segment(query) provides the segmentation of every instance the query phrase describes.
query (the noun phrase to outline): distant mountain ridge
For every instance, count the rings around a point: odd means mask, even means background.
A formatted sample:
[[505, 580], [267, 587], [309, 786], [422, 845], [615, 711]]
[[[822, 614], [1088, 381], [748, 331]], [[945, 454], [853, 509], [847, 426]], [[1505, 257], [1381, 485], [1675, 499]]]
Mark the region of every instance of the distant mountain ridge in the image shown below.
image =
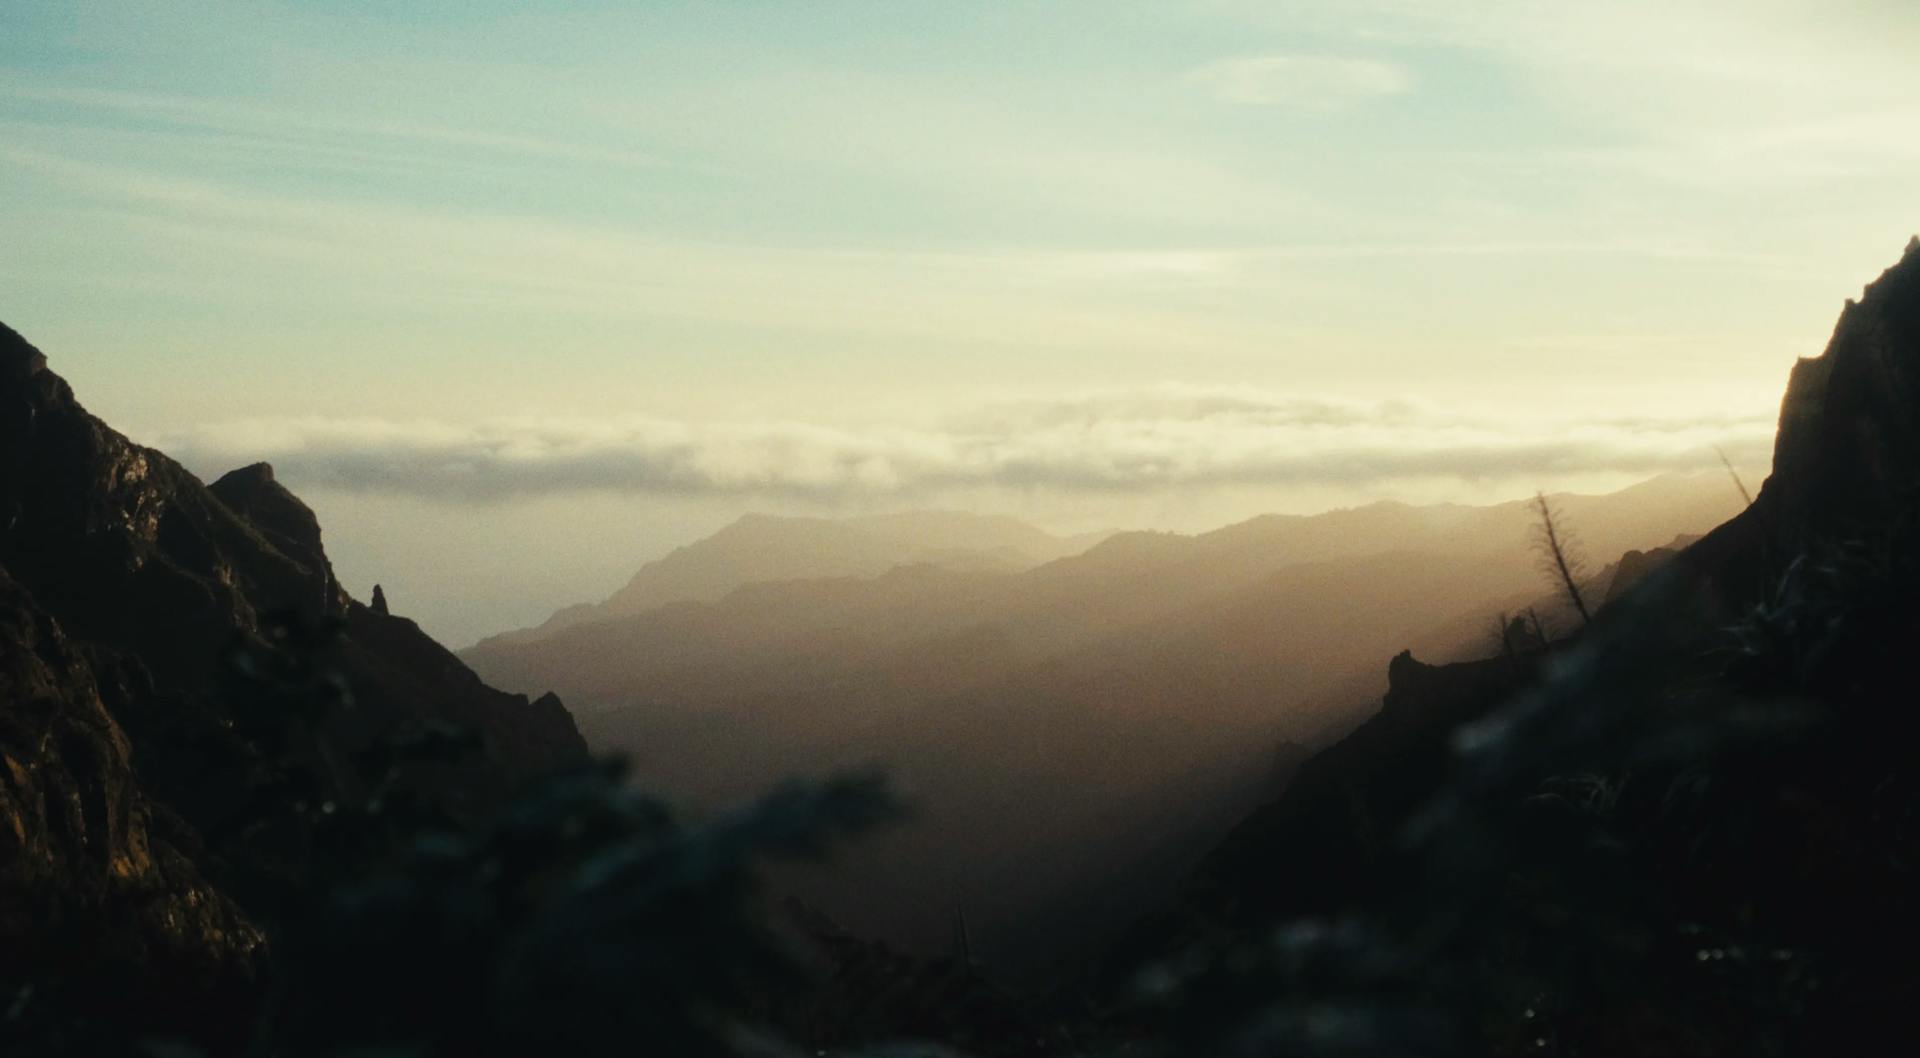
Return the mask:
[[1087, 549], [1111, 534], [1097, 533], [1058, 537], [1010, 517], [947, 511], [909, 511], [847, 518], [828, 518], [748, 514], [712, 535], [644, 565], [627, 584], [600, 603], [567, 606], [536, 627], [504, 633], [481, 641], [474, 649], [541, 640], [571, 627], [630, 616], [676, 602], [716, 602], [738, 587], [761, 582], [854, 576], [871, 578], [899, 566], [926, 565], [958, 570], [1017, 571]]

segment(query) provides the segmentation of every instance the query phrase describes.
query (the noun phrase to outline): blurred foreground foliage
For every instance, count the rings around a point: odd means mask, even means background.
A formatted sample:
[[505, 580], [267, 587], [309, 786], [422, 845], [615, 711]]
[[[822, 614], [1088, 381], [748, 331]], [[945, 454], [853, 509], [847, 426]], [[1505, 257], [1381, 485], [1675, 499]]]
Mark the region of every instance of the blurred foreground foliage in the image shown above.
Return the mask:
[[[232, 997], [245, 1055], [457, 1056], [632, 1053], [697, 1055], [789, 1053], [755, 1021], [766, 1000], [797, 982], [792, 943], [763, 912], [757, 869], [767, 860], [821, 857], [835, 841], [896, 817], [902, 810], [877, 775], [784, 784], [750, 806], [697, 823], [685, 820], [629, 783], [623, 761], [607, 760], [536, 783], [481, 819], [456, 819], [416, 776], [436, 763], [479, 749], [469, 733], [444, 726], [389, 733], [349, 759], [338, 759], [319, 734], [330, 719], [354, 708], [350, 693], [320, 659], [338, 630], [283, 619], [262, 638], [235, 646], [229, 666], [237, 738], [202, 753], [221, 757], [224, 776], [244, 757], [245, 793], [206, 840], [210, 872], [266, 933], [270, 955], [254, 990]], [[189, 1042], [135, 1038], [50, 999], [60, 983], [22, 987], [0, 1007], [0, 1040], [7, 1055], [134, 1054], [188, 1056], [205, 1053]]]

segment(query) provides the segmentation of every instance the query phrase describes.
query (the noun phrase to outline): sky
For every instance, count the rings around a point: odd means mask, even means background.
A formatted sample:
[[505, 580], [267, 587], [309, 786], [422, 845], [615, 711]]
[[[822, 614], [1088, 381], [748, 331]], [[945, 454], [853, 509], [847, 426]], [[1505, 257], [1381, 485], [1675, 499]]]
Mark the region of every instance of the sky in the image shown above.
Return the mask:
[[1116, 526], [1200, 530], [1267, 510], [1310, 511], [1380, 499], [1489, 501], [1566, 487], [1595, 491], [1731, 458], [1761, 474], [1787, 369], [1822, 348], [1839, 308], [1920, 230], [1920, 6], [1903, 0], [1595, 0], [997, 3], [376, 3], [365, 0], [175, 4], [8, 1], [0, 20], [0, 318], [38, 344], [96, 414], [207, 476], [263, 458], [320, 513], [340, 575], [360, 597], [382, 580], [395, 607], [457, 645], [614, 590], [636, 567], [751, 510], [829, 513], [944, 506], [1008, 512], [1064, 532]]

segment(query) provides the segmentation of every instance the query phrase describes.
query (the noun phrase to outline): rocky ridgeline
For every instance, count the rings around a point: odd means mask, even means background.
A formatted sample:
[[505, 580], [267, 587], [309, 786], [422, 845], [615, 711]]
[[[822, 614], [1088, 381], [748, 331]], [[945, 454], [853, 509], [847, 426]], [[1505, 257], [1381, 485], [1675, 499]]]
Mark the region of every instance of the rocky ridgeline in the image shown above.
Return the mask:
[[377, 741], [427, 729], [463, 730], [478, 736], [480, 751], [423, 769], [412, 779], [459, 811], [485, 809], [529, 777], [586, 761], [586, 748], [566, 710], [551, 695], [534, 701], [493, 690], [415, 625], [354, 601], [332, 574], [315, 514], [260, 464], [234, 471], [208, 487], [162, 453], [137, 445], [86, 412], [38, 349], [0, 325], [0, 978], [108, 982], [126, 989], [118, 1009], [149, 1024], [206, 1025], [193, 1003], [218, 1001], [251, 977], [263, 940], [236, 905], [209, 882], [208, 841], [251, 793], [245, 768], [213, 763], [259, 756], [242, 733], [260, 726], [246, 708], [271, 708], [236, 692], [233, 658], [253, 647], [269, 653], [312, 629], [317, 667], [338, 680], [342, 709], [320, 721], [300, 751], [314, 763], [316, 799], [351, 794], [352, 773], [336, 765]]

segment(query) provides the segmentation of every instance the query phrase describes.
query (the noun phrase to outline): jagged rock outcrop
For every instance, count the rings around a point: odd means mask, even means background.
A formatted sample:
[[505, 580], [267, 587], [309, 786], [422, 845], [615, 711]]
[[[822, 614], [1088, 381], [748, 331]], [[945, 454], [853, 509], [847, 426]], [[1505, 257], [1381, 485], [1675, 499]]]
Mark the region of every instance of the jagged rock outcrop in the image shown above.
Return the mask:
[[1623, 597], [1636, 585], [1652, 574], [1664, 568], [1680, 554], [1680, 547], [1662, 547], [1645, 550], [1631, 550], [1622, 555], [1608, 581], [1603, 605], [1611, 604]]
[[[333, 576], [315, 514], [258, 463], [206, 485], [161, 452], [135, 444], [87, 413], [38, 349], [0, 325], [0, 949], [0, 960], [60, 948], [95, 971], [153, 982], [245, 977], [261, 943], [242, 913], [206, 880], [197, 845], [245, 800], [248, 711], [272, 706], [245, 700], [230, 661], [237, 647], [277, 648], [284, 629], [338, 629], [337, 636], [316, 638], [317, 663], [338, 677], [348, 707], [323, 720], [306, 749], [324, 783], [355, 781], [334, 763], [381, 739], [434, 726], [462, 728], [478, 737], [481, 752], [410, 773], [407, 784], [431, 791], [456, 811], [485, 809], [531, 776], [585, 762], [586, 748], [564, 707], [550, 695], [534, 701], [493, 690], [414, 624], [352, 601]], [[93, 943], [77, 942], [73, 929], [91, 921]], [[201, 967], [193, 974], [169, 974], [183, 959]]]
[[1903, 260], [1866, 288], [1860, 300], [1847, 303], [1827, 350], [1819, 358], [1798, 362], [1784, 400], [1773, 470], [1760, 499], [1777, 509], [1776, 530], [1787, 544], [1798, 534], [1840, 531], [1851, 524], [1878, 524], [1892, 508], [1909, 502], [1918, 484], [1914, 472], [1920, 465], [1920, 326], [1920, 238], [1908, 245]]
[[269, 615], [291, 614], [303, 621], [343, 621], [347, 632], [340, 660], [364, 727], [386, 721], [437, 721], [474, 727], [486, 739], [489, 759], [474, 770], [473, 783], [490, 788], [584, 758], [584, 748], [568, 716], [554, 702], [494, 692], [411, 622], [376, 612], [353, 601], [339, 585], [324, 554], [317, 518], [261, 464], [234, 471], [208, 487], [164, 454], [134, 444], [87, 413], [40, 353], [11, 330], [0, 328], [0, 429], [8, 441], [0, 460], [0, 566], [5, 566], [80, 641], [117, 652], [135, 669], [124, 682], [145, 683], [158, 695], [201, 696], [216, 685], [223, 654], [237, 636], [257, 635]]
[[1808, 549], [1861, 541], [1911, 512], [1920, 493], [1920, 237], [1910, 242], [1901, 260], [1846, 305], [1824, 353], [1795, 363], [1782, 404], [1772, 472], [1749, 508], [1682, 553], [1679, 564], [1728, 618], [1765, 597], [1787, 561]]
[[312, 510], [276, 480], [271, 465], [263, 462], [230, 472], [209, 485], [209, 492], [261, 534], [274, 548], [313, 574], [318, 595], [306, 602], [317, 611], [338, 611], [346, 595], [331, 575], [331, 569], [322, 547], [320, 523]]

